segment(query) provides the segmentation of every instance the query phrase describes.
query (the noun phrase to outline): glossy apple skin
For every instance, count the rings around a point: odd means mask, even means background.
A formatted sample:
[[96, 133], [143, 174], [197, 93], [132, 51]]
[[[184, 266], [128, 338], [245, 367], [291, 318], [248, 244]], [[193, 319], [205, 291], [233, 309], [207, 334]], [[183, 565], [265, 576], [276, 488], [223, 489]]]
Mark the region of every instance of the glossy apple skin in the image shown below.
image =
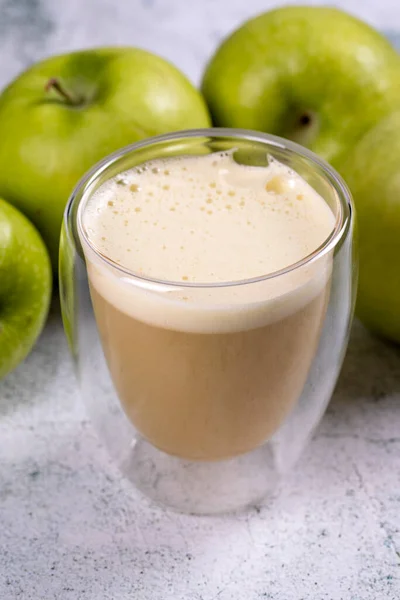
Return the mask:
[[[82, 175], [100, 159], [119, 148], [149, 136], [187, 128], [206, 127], [210, 125], [209, 113], [201, 95], [180, 71], [161, 58], [139, 49], [118, 47], [88, 50], [50, 58], [31, 67], [8, 86], [0, 97], [0, 195], [20, 209], [37, 227], [49, 249], [54, 269], [57, 269], [59, 237], [63, 211], [71, 191]], [[69, 102], [54, 89], [46, 90], [46, 84], [53, 78], [60, 82], [73, 101]]]
[[52, 282], [52, 274], [50, 260], [45, 245], [35, 227], [13, 206], [0, 199], [0, 379], [14, 369], [28, 354], [42, 330], [47, 316], [51, 296]]
[[206, 68], [202, 84], [202, 90], [210, 109], [214, 124], [218, 126], [238, 127], [259, 130], [292, 139], [307, 146], [335, 166], [341, 158], [365, 132], [400, 105], [400, 57], [385, 37], [361, 21], [337, 9], [326, 7], [289, 6], [273, 10], [248, 21], [223, 42]]
[[400, 339], [400, 112], [396, 112], [386, 118], [364, 136], [346, 156], [339, 170], [349, 185], [355, 200], [359, 229], [359, 254], [360, 260], [359, 283], [356, 310], [357, 314], [366, 325], [378, 334], [399, 343]]

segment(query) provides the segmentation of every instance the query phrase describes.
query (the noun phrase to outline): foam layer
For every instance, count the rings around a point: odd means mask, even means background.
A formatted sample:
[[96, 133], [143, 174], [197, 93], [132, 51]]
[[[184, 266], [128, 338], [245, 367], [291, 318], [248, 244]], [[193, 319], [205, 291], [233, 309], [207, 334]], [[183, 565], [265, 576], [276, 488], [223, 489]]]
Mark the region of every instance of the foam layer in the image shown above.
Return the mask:
[[147, 323], [178, 330], [204, 332], [235, 331], [257, 327], [279, 319], [301, 308], [321, 291], [329, 279], [331, 267], [331, 256], [278, 278], [254, 284], [217, 288], [190, 288], [144, 283], [134, 277], [125, 277], [99, 260], [93, 248], [116, 263], [140, 275], [179, 283], [220, 283], [241, 280], [264, 275], [286, 267], [302, 259], [320, 246], [332, 231], [335, 219], [328, 205], [300, 176], [274, 160], [266, 168], [242, 166], [236, 163], [230, 154], [222, 153], [196, 157], [189, 156], [152, 162], [124, 173], [102, 185], [88, 201], [82, 215], [82, 224], [86, 238], [82, 236], [91, 282], [103, 296], [122, 311]]

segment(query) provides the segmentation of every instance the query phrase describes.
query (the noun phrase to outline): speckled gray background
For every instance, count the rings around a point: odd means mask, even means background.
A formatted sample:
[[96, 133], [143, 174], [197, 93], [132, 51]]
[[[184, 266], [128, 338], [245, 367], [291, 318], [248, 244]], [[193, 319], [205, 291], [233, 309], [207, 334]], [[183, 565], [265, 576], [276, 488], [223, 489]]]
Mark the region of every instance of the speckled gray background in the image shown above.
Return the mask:
[[[394, 600], [400, 596], [400, 350], [372, 337], [356, 323], [340, 381], [327, 414], [281, 497], [261, 512], [223, 518], [194, 518], [167, 513], [140, 499], [114, 468], [86, 419], [78, 394], [57, 308], [53, 310], [46, 330], [29, 359], [0, 385], [0, 600], [262, 600]], [[203, 66], [220, 38], [245, 18], [274, 4], [266, 0], [115, 0], [0, 0], [0, 86], [21, 69], [42, 56], [75, 48], [114, 43], [138, 45], [160, 53], [180, 66], [197, 83]], [[382, 28], [400, 27], [400, 7], [397, 0], [349, 0], [336, 2]]]

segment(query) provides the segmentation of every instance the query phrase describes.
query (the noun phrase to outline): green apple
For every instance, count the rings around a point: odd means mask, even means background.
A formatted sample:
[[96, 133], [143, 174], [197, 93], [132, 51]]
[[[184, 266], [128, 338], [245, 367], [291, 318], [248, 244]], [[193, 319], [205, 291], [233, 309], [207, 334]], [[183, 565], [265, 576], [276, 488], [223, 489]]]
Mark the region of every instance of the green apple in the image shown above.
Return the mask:
[[223, 42], [206, 68], [202, 84], [202, 90], [208, 104], [215, 125], [259, 130], [292, 139], [308, 147], [335, 165], [341, 155], [345, 153], [364, 132], [400, 104], [400, 58], [388, 41], [365, 23], [337, 9], [326, 7], [289, 6], [270, 11], [247, 22]]
[[39, 234], [33, 225], [14, 207], [0, 199], [0, 379], [8, 373], [22, 361], [29, 352], [41, 331], [45, 322], [48, 311], [51, 294], [52, 276], [50, 261], [46, 248]]
[[161, 58], [139, 49], [119, 47], [89, 50], [49, 58], [31, 67], [8, 86], [0, 98], [0, 194], [26, 214], [37, 227], [50, 251], [53, 267], [57, 268], [59, 236], [64, 206], [74, 186], [87, 169], [112, 151], [149, 136], [187, 128], [207, 127], [210, 123], [207, 107], [201, 95], [180, 71]]
[[400, 343], [400, 111], [387, 117], [363, 136], [353, 150], [348, 153], [339, 169], [349, 185], [355, 200], [359, 227], [359, 252], [360, 260], [359, 283], [356, 311], [361, 320], [370, 328], [379, 334]]

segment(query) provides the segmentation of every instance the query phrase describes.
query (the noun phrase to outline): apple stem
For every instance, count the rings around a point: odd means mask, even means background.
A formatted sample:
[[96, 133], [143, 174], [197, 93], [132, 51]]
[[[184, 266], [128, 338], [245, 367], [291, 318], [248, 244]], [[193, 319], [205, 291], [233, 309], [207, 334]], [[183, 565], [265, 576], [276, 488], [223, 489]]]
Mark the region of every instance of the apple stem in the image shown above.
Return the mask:
[[45, 91], [48, 92], [51, 90], [54, 90], [61, 96], [65, 99], [67, 103], [73, 106], [79, 106], [82, 102], [82, 98], [75, 96], [68, 91], [61, 83], [59, 79], [55, 78], [50, 78], [45, 87]]
[[302, 127], [306, 127], [310, 125], [313, 120], [313, 116], [308, 112], [304, 112], [300, 117], [299, 122]]

